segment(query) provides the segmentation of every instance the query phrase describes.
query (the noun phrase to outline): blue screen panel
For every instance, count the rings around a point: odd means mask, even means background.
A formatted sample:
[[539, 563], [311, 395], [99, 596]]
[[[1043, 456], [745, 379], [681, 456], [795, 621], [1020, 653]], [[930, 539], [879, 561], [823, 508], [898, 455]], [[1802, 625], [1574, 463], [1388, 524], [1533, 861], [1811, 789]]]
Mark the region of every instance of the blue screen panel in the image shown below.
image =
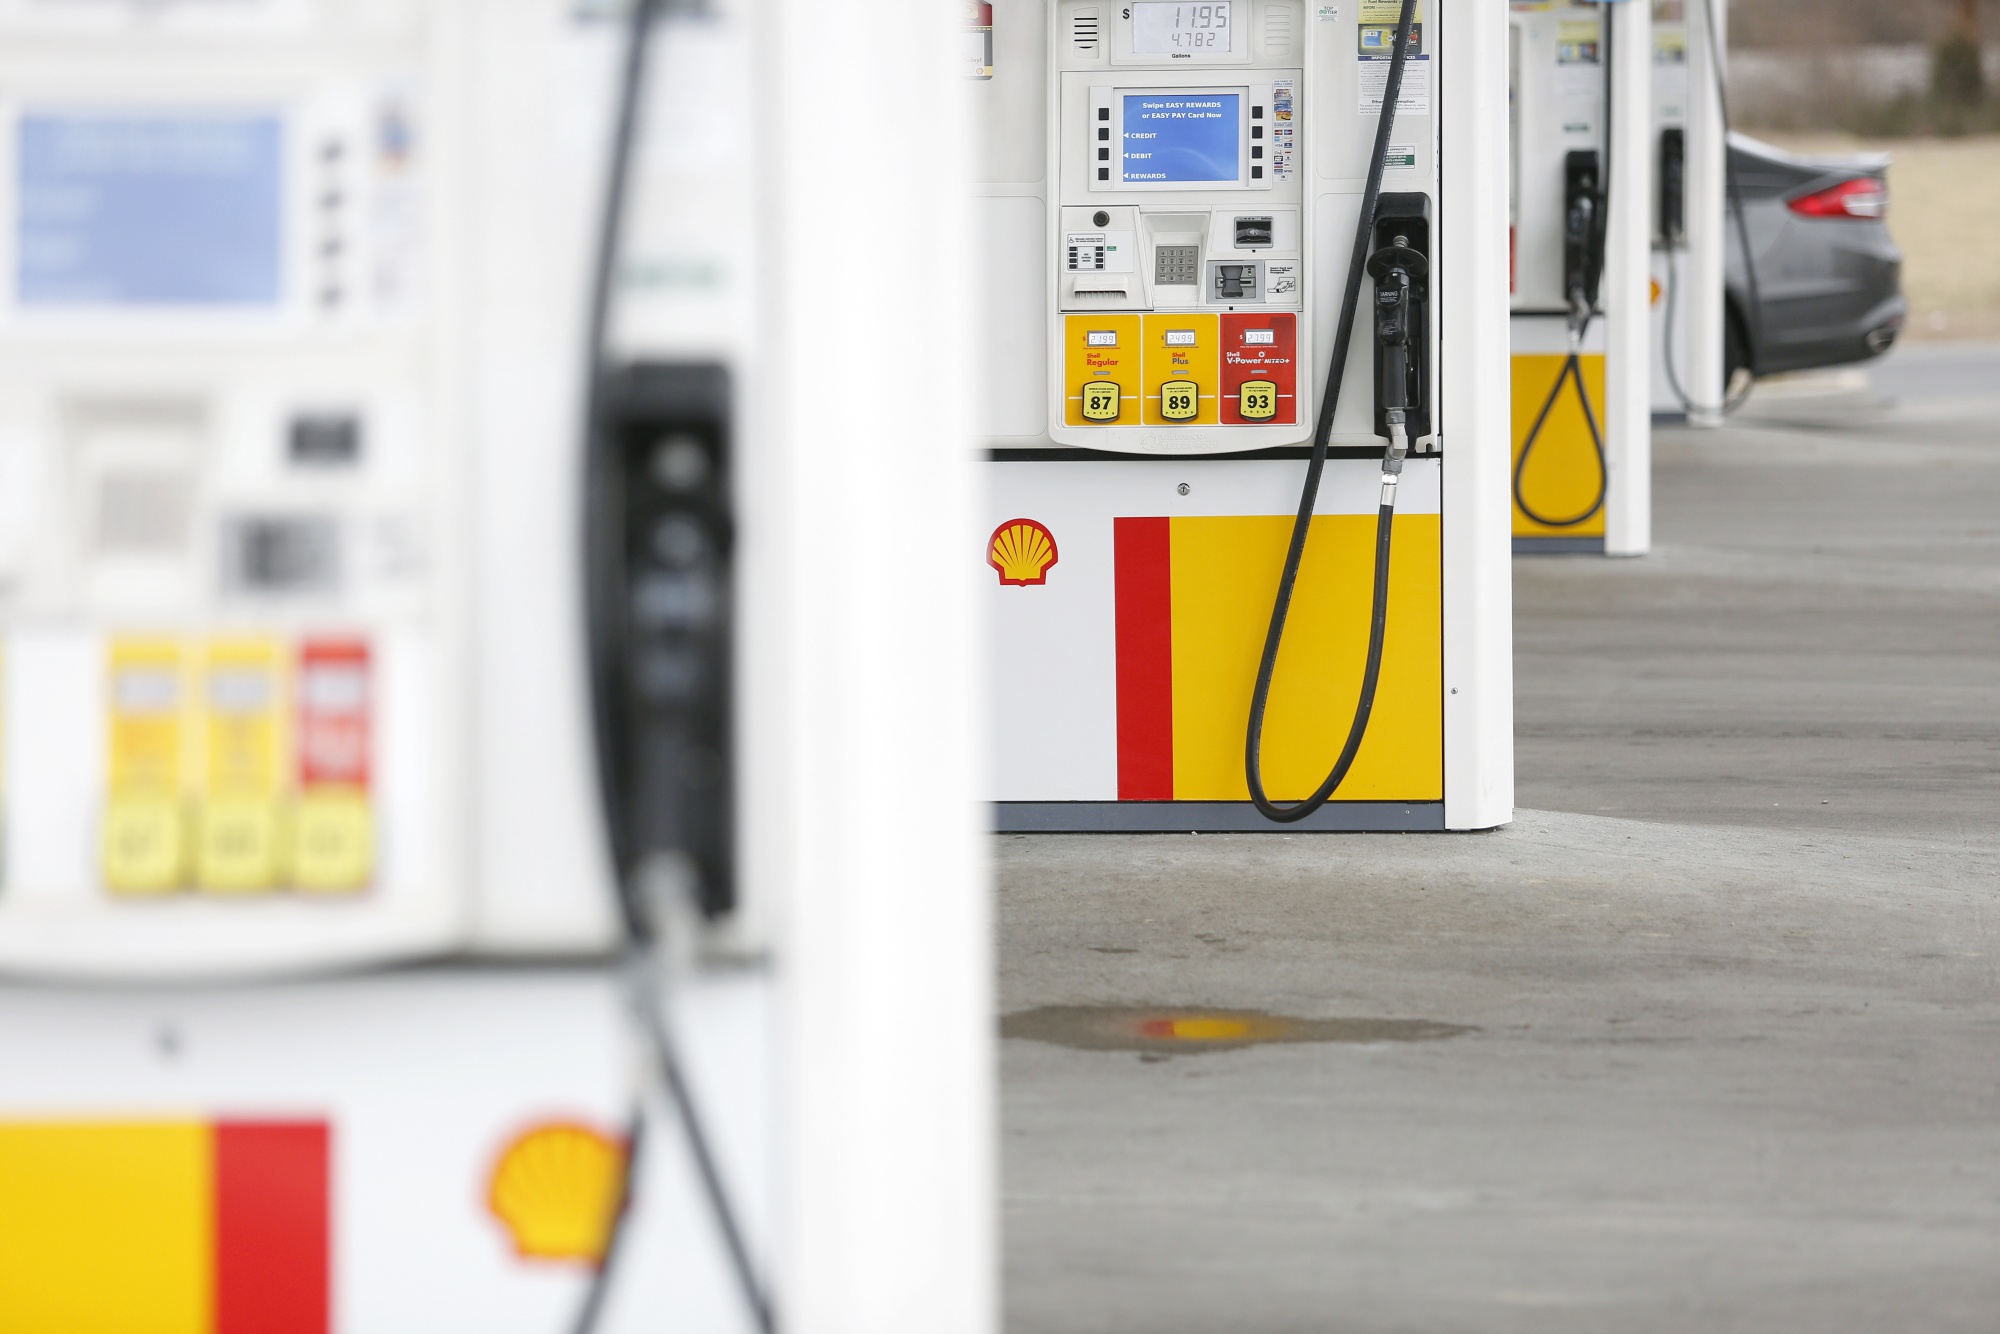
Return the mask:
[[1196, 93], [1123, 94], [1121, 173], [1123, 182], [1233, 183], [1239, 180], [1241, 94], [1233, 93]]
[[279, 302], [281, 269], [282, 127], [277, 116], [231, 116], [165, 113], [26, 115], [18, 123], [18, 301], [28, 306], [270, 306]]

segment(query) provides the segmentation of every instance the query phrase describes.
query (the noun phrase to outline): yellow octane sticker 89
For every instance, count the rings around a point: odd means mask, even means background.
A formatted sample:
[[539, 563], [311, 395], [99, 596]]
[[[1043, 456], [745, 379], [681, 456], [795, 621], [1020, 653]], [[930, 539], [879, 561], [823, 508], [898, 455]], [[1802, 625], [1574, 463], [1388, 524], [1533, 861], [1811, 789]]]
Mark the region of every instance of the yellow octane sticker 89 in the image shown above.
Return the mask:
[[1191, 420], [1198, 414], [1198, 387], [1194, 381], [1177, 380], [1164, 383], [1161, 387], [1161, 415], [1169, 421], [1182, 421]]
[[1269, 420], [1275, 416], [1277, 409], [1277, 388], [1274, 382], [1263, 380], [1245, 381], [1240, 387], [1239, 412], [1245, 420]]
[[1089, 381], [1082, 386], [1082, 415], [1089, 421], [1112, 421], [1118, 417], [1120, 410], [1120, 388], [1117, 383], [1106, 381]]

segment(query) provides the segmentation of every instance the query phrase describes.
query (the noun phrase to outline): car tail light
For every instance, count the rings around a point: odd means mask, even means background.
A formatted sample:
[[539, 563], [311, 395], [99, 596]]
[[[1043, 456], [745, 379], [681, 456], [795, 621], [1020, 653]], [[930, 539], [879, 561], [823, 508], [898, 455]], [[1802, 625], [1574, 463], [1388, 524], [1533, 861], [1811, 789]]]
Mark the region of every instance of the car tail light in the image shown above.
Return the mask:
[[1885, 215], [1888, 196], [1885, 183], [1874, 177], [1861, 177], [1849, 180], [1787, 202], [1789, 209], [1796, 214], [1807, 217], [1844, 218], [1875, 220]]

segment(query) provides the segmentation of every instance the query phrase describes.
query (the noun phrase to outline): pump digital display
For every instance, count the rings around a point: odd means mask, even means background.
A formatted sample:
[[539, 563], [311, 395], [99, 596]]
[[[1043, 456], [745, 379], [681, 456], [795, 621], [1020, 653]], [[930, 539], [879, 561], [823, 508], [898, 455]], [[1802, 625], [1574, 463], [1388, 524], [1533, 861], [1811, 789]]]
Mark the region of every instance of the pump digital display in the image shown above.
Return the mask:
[[1236, 183], [1240, 177], [1240, 129], [1242, 93], [1175, 92], [1123, 95], [1121, 177], [1123, 183]]
[[1142, 0], [1132, 8], [1132, 50], [1141, 56], [1191, 56], [1200, 52], [1225, 52], [1230, 49], [1230, 4], [1225, 0], [1217, 4], [1161, 4], [1156, 0]]
[[280, 299], [282, 127], [276, 115], [174, 113], [28, 114], [18, 121], [17, 293], [26, 306], [271, 306]]
[[1186, 4], [1143, 0], [1132, 5], [1133, 49], [1136, 54], [1192, 55], [1229, 52], [1231, 48], [1230, 3], [1226, 0], [1214, 3]]

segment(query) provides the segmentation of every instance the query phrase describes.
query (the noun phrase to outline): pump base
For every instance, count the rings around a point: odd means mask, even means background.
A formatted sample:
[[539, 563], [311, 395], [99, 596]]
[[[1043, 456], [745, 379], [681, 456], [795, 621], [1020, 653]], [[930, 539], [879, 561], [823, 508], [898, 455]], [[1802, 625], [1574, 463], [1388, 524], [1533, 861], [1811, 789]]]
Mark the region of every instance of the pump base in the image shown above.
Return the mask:
[[1438, 832], [1446, 828], [1443, 802], [1331, 802], [1303, 821], [1282, 825], [1264, 818], [1250, 802], [1219, 802], [1084, 801], [1078, 802], [994, 802], [996, 833], [1137, 833]]
[[1512, 539], [1512, 550], [1515, 555], [1561, 554], [1586, 554], [1605, 555], [1605, 539], [1601, 537], [1517, 537]]

